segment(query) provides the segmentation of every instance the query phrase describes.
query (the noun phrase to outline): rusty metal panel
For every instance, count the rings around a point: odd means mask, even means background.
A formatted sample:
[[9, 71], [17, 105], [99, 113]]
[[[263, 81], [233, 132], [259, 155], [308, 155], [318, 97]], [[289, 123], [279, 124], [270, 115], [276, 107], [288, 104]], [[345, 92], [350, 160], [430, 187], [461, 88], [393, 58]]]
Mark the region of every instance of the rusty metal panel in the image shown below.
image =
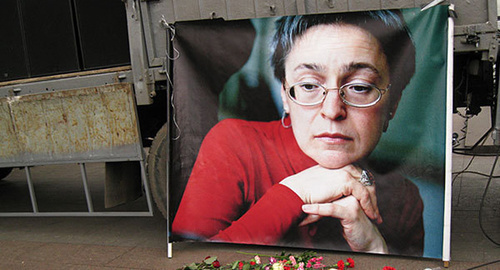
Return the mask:
[[183, 0], [181, 1], [174, 1], [174, 6], [173, 4], [174, 9], [175, 19], [176, 21], [197, 20], [199, 20], [201, 16], [200, 15], [200, 5], [198, 0]]
[[136, 114], [136, 108], [131, 84], [114, 84], [103, 86], [30, 95], [10, 97], [0, 99], [0, 134], [3, 139], [0, 145], [0, 167], [4, 167], [88, 161], [137, 160], [142, 158], [141, 143]]
[[227, 7], [228, 19], [232, 20], [235, 19], [240, 19], [253, 18], [256, 16], [255, 5], [253, 1], [243, 0], [230, 0], [232, 1], [227, 1]]
[[224, 0], [200, 0], [199, 4], [200, 6], [200, 15], [201, 19], [210, 19], [222, 17], [223, 18], [227, 18], [226, 1]]
[[13, 161], [12, 157], [17, 156], [21, 151], [18, 144], [13, 144], [12, 142], [16, 141], [16, 136], [14, 126], [13, 126], [9, 108], [9, 104], [7, 98], [0, 98], [0, 131], [1, 135], [0, 146], [0, 160], [4, 160], [7, 162], [11, 162]]

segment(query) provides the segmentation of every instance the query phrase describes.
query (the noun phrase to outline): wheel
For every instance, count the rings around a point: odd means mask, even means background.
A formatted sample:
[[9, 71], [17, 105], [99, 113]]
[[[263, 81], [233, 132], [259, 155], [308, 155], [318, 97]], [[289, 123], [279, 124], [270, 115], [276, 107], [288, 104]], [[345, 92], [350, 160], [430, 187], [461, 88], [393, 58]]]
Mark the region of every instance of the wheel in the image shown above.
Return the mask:
[[166, 123], [158, 132], [155, 137], [150, 148], [147, 160], [148, 181], [153, 199], [159, 211], [162, 213], [163, 217], [167, 219], [168, 214], [166, 202], [167, 198], [166, 193], [166, 166], [168, 159], [168, 140], [167, 142], [168, 129]]
[[13, 168], [0, 168], [0, 180], [4, 179], [6, 177], [11, 173], [12, 169]]

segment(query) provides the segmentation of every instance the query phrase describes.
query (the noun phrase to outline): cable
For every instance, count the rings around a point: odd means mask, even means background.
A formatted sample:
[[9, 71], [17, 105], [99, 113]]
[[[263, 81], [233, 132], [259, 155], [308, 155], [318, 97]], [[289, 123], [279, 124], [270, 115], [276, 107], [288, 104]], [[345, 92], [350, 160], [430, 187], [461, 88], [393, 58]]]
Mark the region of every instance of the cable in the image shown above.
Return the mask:
[[[471, 174], [475, 174], [485, 177], [490, 177], [490, 175], [479, 172], [473, 171], [460, 171], [462, 172], [451, 173], [454, 174], [467, 174], [465, 173]], [[500, 178], [500, 175], [495, 175], [493, 176], [491, 177], [493, 178]]]
[[495, 170], [496, 166], [497, 163], [500, 156], [500, 146], [498, 146], [497, 149], [497, 154], [490, 173], [487, 184], [484, 191], [481, 201], [479, 212], [479, 223], [481, 230], [486, 238], [496, 245], [500, 247], [500, 243], [495, 241], [494, 239], [489, 236], [483, 227], [482, 220], [482, 214], [486, 195], [489, 188], [490, 183], [493, 178], [493, 174]]
[[494, 261], [483, 264], [470, 268], [466, 269], [469, 270], [477, 269], [479, 268], [493, 264], [498, 263], [500, 262], [500, 260], [495, 260], [497, 261]]

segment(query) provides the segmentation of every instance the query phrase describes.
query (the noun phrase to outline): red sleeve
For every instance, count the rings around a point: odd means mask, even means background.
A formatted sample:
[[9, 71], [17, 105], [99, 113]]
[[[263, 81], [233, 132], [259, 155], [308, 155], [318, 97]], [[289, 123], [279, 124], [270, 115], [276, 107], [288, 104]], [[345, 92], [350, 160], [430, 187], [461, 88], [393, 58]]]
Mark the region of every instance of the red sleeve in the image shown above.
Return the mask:
[[274, 186], [251, 208], [239, 219], [211, 239], [221, 241], [254, 244], [276, 244], [288, 230], [292, 225], [296, 224], [303, 213], [301, 209], [303, 202], [294, 192], [287, 187], [279, 184]]
[[259, 179], [248, 179], [248, 170], [254, 170], [251, 160], [259, 157], [248, 145], [259, 143], [256, 138], [230, 121], [221, 122], [211, 130], [204, 140], [172, 226], [173, 233], [190, 239], [211, 239], [217, 241], [260, 244], [274, 244], [285, 234], [292, 225], [297, 223], [302, 214], [301, 208], [302, 200], [292, 191], [286, 187], [278, 184], [271, 187], [257, 202], [249, 201], [247, 197], [250, 183]]

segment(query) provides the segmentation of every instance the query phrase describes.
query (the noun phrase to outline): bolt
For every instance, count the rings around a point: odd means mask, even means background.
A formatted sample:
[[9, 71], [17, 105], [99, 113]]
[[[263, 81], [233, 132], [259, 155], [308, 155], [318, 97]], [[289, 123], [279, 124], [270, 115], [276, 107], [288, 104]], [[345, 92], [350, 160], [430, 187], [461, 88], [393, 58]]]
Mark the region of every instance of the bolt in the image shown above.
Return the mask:
[[276, 6], [275, 5], [271, 5], [270, 7], [270, 11], [271, 15], [275, 15], [276, 13]]

